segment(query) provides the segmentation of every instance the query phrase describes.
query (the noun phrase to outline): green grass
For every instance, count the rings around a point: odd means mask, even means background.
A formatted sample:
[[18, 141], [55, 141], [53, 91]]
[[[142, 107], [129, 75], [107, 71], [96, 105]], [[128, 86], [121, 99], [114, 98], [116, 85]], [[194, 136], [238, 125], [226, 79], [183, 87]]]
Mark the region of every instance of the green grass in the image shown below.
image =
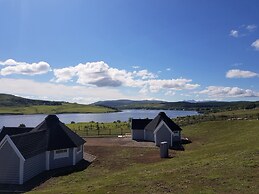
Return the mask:
[[236, 118], [240, 117], [241, 118], [259, 118], [259, 108], [255, 108], [257, 109], [244, 109], [229, 111], [214, 113], [213, 115], [217, 116], [219, 115], [223, 115], [230, 116]]
[[28, 106], [8, 107], [0, 107], [0, 114], [52, 114], [71, 113], [98, 113], [111, 112], [115, 112], [116, 110], [100, 106], [88, 105], [84, 105], [73, 103], [64, 103], [61, 105], [42, 105]]
[[83, 171], [70, 174], [66, 176], [56, 177], [51, 179], [31, 193], [170, 193], [251, 193], [258, 193], [259, 187], [259, 126], [259, 121], [254, 120], [252, 121], [214, 121], [201, 123], [184, 127], [183, 135], [189, 138], [194, 142], [185, 146], [186, 151], [177, 151], [174, 158], [161, 160], [151, 163], [137, 161], [136, 158], [147, 157], [146, 161], [148, 161], [149, 153], [153, 152], [152, 148], [101, 147], [97, 149], [103, 151], [95, 162]]
[[[68, 124], [67, 126], [81, 136], [105, 136], [110, 135], [112, 136], [121, 134], [130, 133], [131, 132], [129, 128], [129, 123], [125, 122], [118, 122], [106, 123], [88, 122], [81, 122], [83, 123]], [[98, 130], [99, 128], [99, 132]]]

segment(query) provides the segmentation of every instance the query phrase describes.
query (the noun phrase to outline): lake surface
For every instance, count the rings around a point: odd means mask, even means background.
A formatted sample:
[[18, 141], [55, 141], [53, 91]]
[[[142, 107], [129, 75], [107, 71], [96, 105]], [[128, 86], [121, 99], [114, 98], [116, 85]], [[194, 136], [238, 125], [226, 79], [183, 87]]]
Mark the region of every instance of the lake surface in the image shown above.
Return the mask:
[[[153, 119], [158, 113], [162, 111], [166, 113], [168, 117], [173, 118], [175, 118], [179, 116], [195, 115], [199, 114], [195, 111], [187, 111], [165, 110], [137, 110], [133, 109], [131, 110], [123, 110], [122, 112], [108, 113], [98, 113], [80, 114], [76, 113], [70, 114], [57, 114], [57, 115], [62, 122], [67, 124], [72, 122], [70, 121], [79, 122], [88, 122], [92, 121], [99, 122], [111, 122], [119, 120], [122, 121], [128, 121], [129, 118], [141, 119], [148, 118]], [[47, 115], [43, 114], [38, 114], [36, 115], [0, 115], [0, 129], [3, 126], [17, 127], [18, 126], [22, 123], [26, 125], [28, 127], [33, 127], [37, 126], [40, 122], [42, 122]]]

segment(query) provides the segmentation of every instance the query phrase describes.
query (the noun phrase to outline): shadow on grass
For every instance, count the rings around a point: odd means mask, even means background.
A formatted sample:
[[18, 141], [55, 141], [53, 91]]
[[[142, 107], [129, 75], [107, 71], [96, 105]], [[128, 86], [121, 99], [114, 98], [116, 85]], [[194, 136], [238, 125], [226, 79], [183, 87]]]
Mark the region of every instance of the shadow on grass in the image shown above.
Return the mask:
[[0, 192], [1, 194], [8, 193], [22, 193], [30, 191], [36, 187], [39, 186], [45, 182], [53, 177], [65, 176], [66, 175], [76, 172], [82, 171], [88, 167], [91, 163], [85, 160], [82, 160], [74, 166], [70, 166], [56, 169], [43, 172], [38, 175], [37, 175], [22, 185], [1, 184], [0, 185]]

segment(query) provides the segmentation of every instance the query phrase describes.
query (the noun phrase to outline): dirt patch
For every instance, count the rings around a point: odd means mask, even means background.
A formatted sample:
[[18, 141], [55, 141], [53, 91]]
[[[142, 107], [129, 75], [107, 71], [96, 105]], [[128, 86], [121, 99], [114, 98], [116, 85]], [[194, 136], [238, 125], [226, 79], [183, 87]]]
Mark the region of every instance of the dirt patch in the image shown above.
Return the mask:
[[152, 142], [139, 142], [135, 141], [128, 137], [111, 137], [107, 138], [105, 137], [95, 138], [89, 137], [85, 139], [87, 141], [86, 146], [116, 146], [133, 147], [156, 147], [154, 143]]
[[[165, 160], [160, 158], [160, 152], [159, 147], [155, 146], [154, 142], [139, 142], [132, 140], [129, 138], [122, 138], [115, 137], [111, 138], [86, 138], [87, 144], [86, 142], [84, 151], [90, 154], [96, 156], [96, 158], [93, 162], [91, 166], [105, 167], [107, 169], [114, 171], [116, 171], [116, 169], [120, 169], [126, 167], [130, 165], [141, 163], [142, 164], [146, 164], [159, 162]], [[175, 151], [169, 149], [169, 155], [171, 159], [175, 155]]]

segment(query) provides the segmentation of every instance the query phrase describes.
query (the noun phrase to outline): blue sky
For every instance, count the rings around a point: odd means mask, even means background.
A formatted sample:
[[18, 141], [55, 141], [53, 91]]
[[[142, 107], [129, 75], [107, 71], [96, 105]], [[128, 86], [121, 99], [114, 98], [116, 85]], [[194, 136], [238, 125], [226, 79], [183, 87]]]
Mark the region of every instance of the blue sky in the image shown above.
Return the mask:
[[215, 1], [200, 0], [196, 1], [178, 0], [108, 0], [80, 0], [68, 1], [46, 0], [42, 1], [36, 0], [0, 0], [0, 93], [8, 93], [31, 98], [55, 100], [62, 100], [81, 103], [89, 103], [100, 100], [121, 99], [157, 99], [170, 101], [193, 100], [224, 100], [228, 101], [245, 100], [259, 100], [259, 5], [258, 1], [219, 0]]

